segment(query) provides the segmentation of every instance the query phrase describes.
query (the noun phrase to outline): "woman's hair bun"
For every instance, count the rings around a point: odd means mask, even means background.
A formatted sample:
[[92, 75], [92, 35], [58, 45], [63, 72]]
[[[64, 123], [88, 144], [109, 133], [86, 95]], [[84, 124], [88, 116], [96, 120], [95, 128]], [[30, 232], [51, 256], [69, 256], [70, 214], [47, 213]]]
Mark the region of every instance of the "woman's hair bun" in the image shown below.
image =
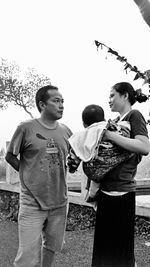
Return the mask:
[[140, 103], [144, 102], [148, 100], [148, 96], [144, 94], [143, 94], [141, 89], [137, 89], [136, 91], [135, 89], [135, 97], [136, 101]]

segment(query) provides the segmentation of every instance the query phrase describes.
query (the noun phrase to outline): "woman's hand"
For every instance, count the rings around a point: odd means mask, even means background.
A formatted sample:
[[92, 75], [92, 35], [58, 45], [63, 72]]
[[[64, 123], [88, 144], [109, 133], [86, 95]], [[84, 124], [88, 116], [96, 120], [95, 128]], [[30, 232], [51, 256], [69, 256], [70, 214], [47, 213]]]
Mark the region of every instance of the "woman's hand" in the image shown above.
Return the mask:
[[[102, 141], [105, 142], [109, 142], [110, 141], [111, 142], [112, 141], [112, 137], [113, 137], [112, 133], [115, 133], [115, 135], [119, 135], [118, 134], [117, 132], [117, 134], [113, 131], [107, 130], [106, 130], [103, 136]], [[114, 140], [113, 142], [115, 142]]]
[[108, 142], [106, 141], [111, 141], [111, 135], [112, 131], [108, 130], [106, 130], [103, 136], [102, 141], [106, 142], [104, 141]]

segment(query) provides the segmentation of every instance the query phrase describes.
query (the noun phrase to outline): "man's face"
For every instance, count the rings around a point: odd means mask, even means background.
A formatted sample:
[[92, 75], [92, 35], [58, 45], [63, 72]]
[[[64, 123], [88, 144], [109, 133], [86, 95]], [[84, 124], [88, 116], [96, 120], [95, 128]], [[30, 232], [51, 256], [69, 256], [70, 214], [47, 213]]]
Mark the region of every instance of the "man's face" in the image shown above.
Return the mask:
[[47, 118], [51, 120], [57, 120], [62, 118], [64, 107], [63, 102], [64, 104], [64, 100], [62, 96], [59, 91], [55, 90], [50, 90], [48, 91], [49, 97], [49, 98], [43, 106], [42, 111]]

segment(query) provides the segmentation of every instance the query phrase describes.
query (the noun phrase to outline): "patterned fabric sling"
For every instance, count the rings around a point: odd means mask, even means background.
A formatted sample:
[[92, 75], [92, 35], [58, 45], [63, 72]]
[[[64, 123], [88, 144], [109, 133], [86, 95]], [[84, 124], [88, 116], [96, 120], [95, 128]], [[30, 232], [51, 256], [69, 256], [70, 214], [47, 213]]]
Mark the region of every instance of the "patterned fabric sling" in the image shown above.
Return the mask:
[[[104, 176], [114, 168], [122, 162], [131, 158], [134, 154], [116, 145], [111, 142], [104, 142], [101, 140], [98, 144], [95, 155], [91, 160], [87, 162], [83, 162], [83, 169], [85, 173], [89, 179], [99, 183]], [[123, 136], [130, 138], [130, 130], [126, 127], [122, 125], [119, 126], [120, 129], [118, 131], [118, 125], [113, 121], [109, 120], [106, 129], [113, 131], [115, 131]]]

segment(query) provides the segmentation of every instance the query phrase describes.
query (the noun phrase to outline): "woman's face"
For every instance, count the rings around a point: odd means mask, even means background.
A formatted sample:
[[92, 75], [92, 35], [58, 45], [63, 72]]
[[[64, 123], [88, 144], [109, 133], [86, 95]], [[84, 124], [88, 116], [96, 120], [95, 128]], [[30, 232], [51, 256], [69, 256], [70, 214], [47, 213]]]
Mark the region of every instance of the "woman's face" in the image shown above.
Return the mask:
[[119, 93], [114, 89], [112, 88], [110, 92], [109, 101], [109, 105], [112, 112], [120, 112], [118, 113], [122, 112], [123, 108], [124, 110], [125, 102], [125, 97], [124, 95], [120, 95], [120, 93]]

